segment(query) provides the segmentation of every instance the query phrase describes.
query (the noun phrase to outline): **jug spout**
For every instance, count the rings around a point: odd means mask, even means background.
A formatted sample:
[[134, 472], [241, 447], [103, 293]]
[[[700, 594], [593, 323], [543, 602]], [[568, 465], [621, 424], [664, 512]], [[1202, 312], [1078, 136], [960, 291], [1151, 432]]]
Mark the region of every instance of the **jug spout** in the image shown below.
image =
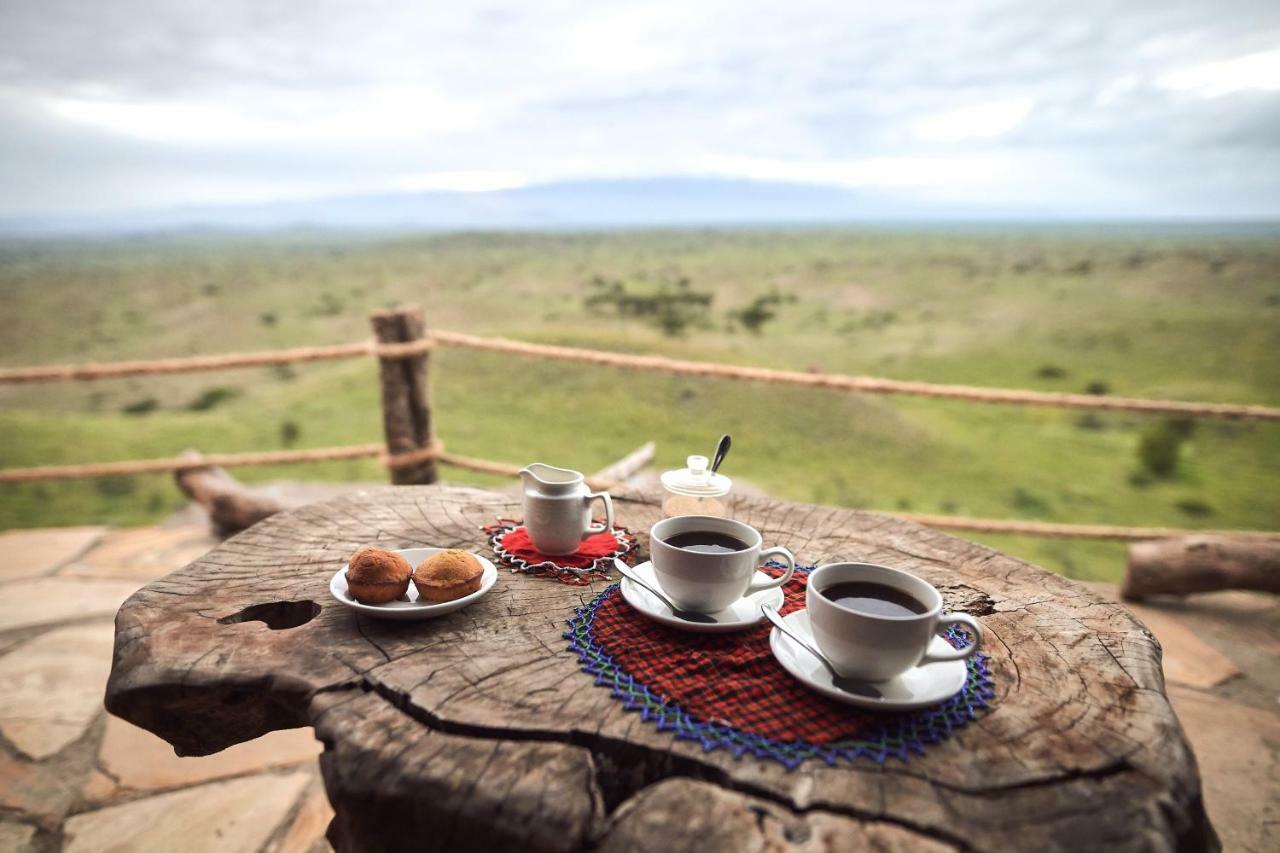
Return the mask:
[[584, 475], [580, 472], [569, 469], [560, 468], [542, 463], [533, 463], [518, 471], [526, 488], [537, 485], [541, 490], [554, 491], [572, 488], [585, 481]]

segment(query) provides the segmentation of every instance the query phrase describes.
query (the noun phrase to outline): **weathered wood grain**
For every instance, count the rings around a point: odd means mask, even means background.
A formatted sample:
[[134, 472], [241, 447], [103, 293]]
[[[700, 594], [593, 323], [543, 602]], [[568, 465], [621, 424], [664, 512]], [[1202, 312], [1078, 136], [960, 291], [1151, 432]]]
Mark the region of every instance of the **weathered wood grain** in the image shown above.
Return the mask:
[[[278, 500], [252, 492], [220, 466], [211, 466], [202, 468], [185, 469], [174, 472], [174, 479], [181, 491], [206, 510], [215, 532], [221, 535], [229, 535], [243, 530], [285, 508]], [[200, 455], [195, 451], [188, 451], [182, 455]]]
[[[984, 623], [997, 693], [991, 712], [909, 764], [805, 765], [796, 771], [675, 740], [626, 710], [580, 671], [561, 634], [572, 611], [601, 590], [504, 573], [490, 594], [467, 610], [425, 623], [393, 623], [361, 618], [328, 598], [327, 581], [356, 547], [367, 543], [485, 548], [481, 525], [519, 512], [516, 497], [462, 488], [388, 486], [270, 517], [191, 565], [138, 591], [120, 610], [108, 708], [194, 755], [212, 752], [274, 728], [313, 724], [328, 747], [321, 763], [337, 814], [330, 838], [341, 849], [644, 849], [660, 824], [662, 849], [772, 849], [783, 844], [920, 848], [923, 839], [967, 849], [1212, 849], [1218, 843], [1204, 813], [1195, 761], [1165, 696], [1158, 643], [1122, 609], [1074, 583], [985, 548], [892, 517], [749, 498], [735, 505], [736, 515], [810, 564], [850, 557], [893, 563], [920, 574], [942, 589], [948, 607], [975, 613]], [[619, 522], [642, 533], [660, 516], [656, 495], [616, 491]]]
[[[388, 452], [393, 455], [411, 453], [429, 448], [433, 439], [428, 379], [428, 354], [424, 352], [413, 356], [380, 359], [380, 384], [385, 438]], [[378, 343], [391, 344], [421, 341], [425, 336], [425, 325], [422, 309], [415, 307], [403, 307], [374, 313], [369, 318]], [[437, 479], [435, 460], [428, 459], [411, 465], [396, 466], [390, 469], [392, 482], [399, 485], [435, 483]]]
[[1125, 577], [1120, 592], [1126, 600], [1139, 600], [1154, 595], [1184, 595], [1227, 589], [1241, 589], [1280, 593], [1280, 540], [1275, 542], [1202, 534], [1130, 544]]

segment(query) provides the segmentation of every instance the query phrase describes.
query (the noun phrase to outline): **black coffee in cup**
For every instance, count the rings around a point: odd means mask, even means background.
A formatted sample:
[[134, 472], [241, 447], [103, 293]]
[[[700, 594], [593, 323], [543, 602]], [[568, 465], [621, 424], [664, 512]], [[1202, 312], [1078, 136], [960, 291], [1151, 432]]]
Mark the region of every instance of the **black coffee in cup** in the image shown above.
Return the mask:
[[839, 606], [860, 614], [875, 616], [902, 617], [923, 614], [927, 609], [926, 605], [907, 593], [895, 587], [880, 583], [861, 581], [843, 581], [818, 590], [821, 595]]
[[662, 541], [673, 547], [699, 553], [722, 554], [746, 550], [749, 546], [745, 542], [727, 534], [710, 531], [699, 531], [695, 530], [676, 533]]

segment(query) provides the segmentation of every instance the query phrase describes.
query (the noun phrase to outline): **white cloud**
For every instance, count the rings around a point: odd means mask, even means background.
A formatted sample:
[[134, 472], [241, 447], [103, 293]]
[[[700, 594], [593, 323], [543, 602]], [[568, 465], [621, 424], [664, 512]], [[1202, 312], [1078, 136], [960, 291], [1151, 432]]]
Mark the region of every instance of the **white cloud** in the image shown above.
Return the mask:
[[1280, 91], [1280, 48], [1254, 53], [1226, 60], [1200, 63], [1175, 69], [1161, 76], [1158, 81], [1159, 85], [1166, 89], [1194, 94], [1202, 97], [1213, 98], [1244, 91]]
[[1035, 105], [1035, 100], [1028, 96], [1018, 96], [971, 105], [926, 116], [915, 121], [912, 126], [914, 135], [922, 141], [947, 143], [1000, 137], [1014, 130], [1025, 122]]
[[483, 109], [477, 104], [444, 96], [427, 87], [387, 86], [377, 88], [326, 92], [282, 92], [273, 97], [219, 100], [186, 98], [126, 100], [58, 97], [40, 100], [36, 103], [57, 117], [112, 133], [150, 141], [173, 142], [204, 146], [260, 144], [294, 144], [404, 140], [477, 129], [482, 125]]
[[581, 17], [564, 28], [560, 47], [566, 60], [584, 74], [594, 77], [625, 78], [635, 75], [653, 75], [669, 67], [679, 59], [680, 53], [670, 35], [663, 33], [664, 18], [663, 9], [648, 5], [618, 8], [600, 8], [590, 4], [581, 7]]
[[[623, 0], [586, 6], [573, 0], [422, 3], [400, 0], [286, 2], [174, 0], [0, 2], [0, 214], [152, 204], [218, 202], [395, 189], [494, 189], [560, 180], [705, 175], [879, 189], [913, 198], [946, 196], [977, 207], [990, 201], [1080, 207], [1124, 199], [1155, 212], [1256, 207], [1262, 190], [1255, 176], [1276, 159], [1280, 77], [1280, 4], [1270, 0], [1131, 0], [1119, 7], [1102, 0], [1062, 4], [1041, 0], [899, 0], [891, 4], [850, 4], [845, 0], [702, 0]], [[1155, 174], [1184, 176], [1177, 200]], [[1151, 165], [1140, 178], [1131, 163]]]

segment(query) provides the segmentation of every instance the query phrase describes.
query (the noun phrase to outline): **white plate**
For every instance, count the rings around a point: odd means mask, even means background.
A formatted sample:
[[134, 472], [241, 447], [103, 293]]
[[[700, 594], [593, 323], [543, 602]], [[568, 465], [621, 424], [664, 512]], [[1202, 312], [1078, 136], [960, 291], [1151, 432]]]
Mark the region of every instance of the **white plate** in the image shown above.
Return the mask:
[[[867, 683], [864, 690], [851, 692], [835, 687], [829, 670], [811, 654], [774, 626], [770, 636], [770, 647], [776, 659], [792, 676], [811, 689], [837, 701], [864, 708], [896, 711], [917, 709], [937, 704], [951, 698], [963, 688], [967, 677], [967, 669], [964, 661], [937, 662], [915, 667], [886, 682]], [[787, 627], [816, 648], [806, 610], [800, 610], [783, 617]], [[951, 646], [944, 638], [935, 636], [930, 647], [941, 651]]]
[[[724, 610], [707, 615], [715, 622], [693, 622], [677, 617], [668, 606], [647, 590], [623, 577], [621, 584], [622, 595], [629, 604], [643, 615], [661, 624], [690, 632], [713, 633], [723, 633], [743, 630], [756, 624], [764, 617], [761, 605], [767, 603], [775, 607], [782, 607], [784, 597], [781, 587], [760, 591], [741, 598]], [[642, 580], [660, 590], [661, 586], [654, 572], [651, 562], [645, 561], [633, 569]]]
[[[336, 600], [360, 613], [379, 618], [397, 620], [418, 620], [434, 618], [453, 612], [470, 605], [486, 594], [496, 582], [498, 571], [489, 560], [478, 554], [473, 554], [482, 566], [481, 586], [478, 590], [456, 600], [435, 604], [427, 604], [419, 601], [416, 587], [410, 582], [407, 592], [407, 600], [399, 600], [384, 604], [362, 604], [349, 595], [346, 577], [347, 566], [342, 567], [331, 579], [330, 592]], [[386, 549], [403, 556], [414, 568], [429, 556], [446, 549], [433, 547], [404, 549]]]

